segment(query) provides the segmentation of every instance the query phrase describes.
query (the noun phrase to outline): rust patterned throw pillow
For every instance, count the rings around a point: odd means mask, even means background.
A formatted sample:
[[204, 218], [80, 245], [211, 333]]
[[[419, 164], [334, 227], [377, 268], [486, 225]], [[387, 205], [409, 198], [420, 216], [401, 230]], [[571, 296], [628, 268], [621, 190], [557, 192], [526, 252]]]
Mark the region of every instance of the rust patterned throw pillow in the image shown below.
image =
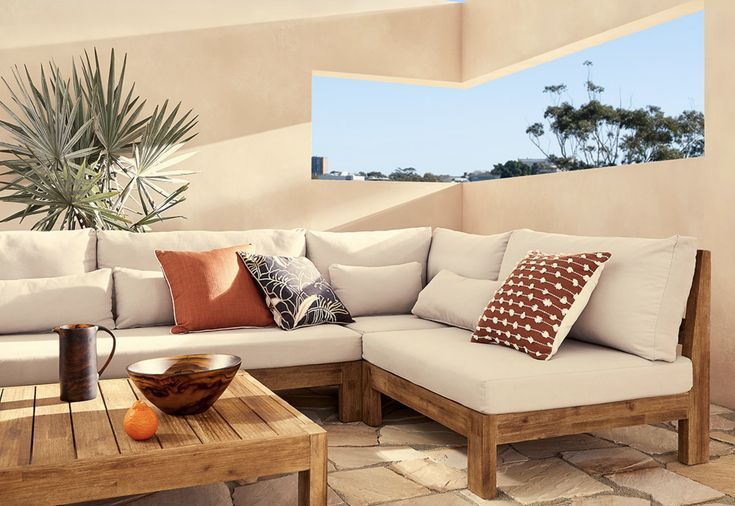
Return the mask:
[[504, 345], [526, 353], [537, 360], [547, 360], [554, 355], [586, 305], [611, 254], [606, 252], [596, 252], [572, 254], [548, 254], [532, 250], [517, 265], [489, 302], [482, 315], [471, 338], [473, 342]]

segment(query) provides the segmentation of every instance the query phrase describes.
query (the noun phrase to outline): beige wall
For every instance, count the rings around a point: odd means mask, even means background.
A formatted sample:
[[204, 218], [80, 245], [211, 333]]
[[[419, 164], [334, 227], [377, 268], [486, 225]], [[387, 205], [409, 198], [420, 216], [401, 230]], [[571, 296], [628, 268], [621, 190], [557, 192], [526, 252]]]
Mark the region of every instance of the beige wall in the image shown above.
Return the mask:
[[[728, 0], [705, 0], [706, 83], [706, 156], [702, 158], [470, 184], [463, 187], [463, 226], [467, 231], [485, 233], [523, 227], [549, 231], [582, 234], [660, 237], [678, 233], [699, 237], [702, 247], [713, 250], [712, 375], [713, 396], [716, 401], [735, 406], [733, 378], [735, 371], [735, 314], [730, 305], [735, 298], [735, 203], [735, 145], [732, 119], [735, 115], [735, 101], [731, 98], [735, 85], [735, 67], [731, 51], [735, 46], [735, 2]], [[631, 10], [621, 9], [617, 16], [605, 7], [614, 5], [615, 13], [620, 1], [595, 3], [596, 9], [575, 9], [561, 39], [559, 34], [552, 33], [544, 45], [537, 40], [533, 48], [524, 47], [521, 57], [528, 58], [574, 41], [574, 33], [586, 38], [587, 16], [596, 29], [600, 29], [600, 13], [608, 12], [611, 20], [623, 21], [631, 19]], [[465, 55], [471, 55], [471, 76], [497, 71], [500, 66], [513, 60], [506, 55], [481, 62], [478, 55], [485, 50], [492, 53], [492, 41], [481, 35], [471, 40], [465, 39]], [[522, 0], [517, 3], [519, 9], [528, 9], [530, 3], [536, 4], [535, 16], [527, 17], [521, 32], [530, 33], [548, 24], [546, 20], [559, 16], [559, 12], [546, 14], [541, 5], [552, 2]], [[468, 0], [467, 11], [479, 13], [486, 1]], [[664, 7], [678, 2], [633, 2], [640, 7]], [[565, 3], [572, 7], [580, 1], [554, 1], [556, 9]], [[492, 12], [487, 11], [484, 19], [491, 24]], [[475, 18], [471, 23], [478, 24], [483, 20]]]
[[[187, 201], [176, 210], [189, 218], [164, 223], [154, 228], [221, 229], [301, 226], [315, 228], [334, 228], [357, 221], [368, 228], [370, 215], [422, 198], [417, 205], [425, 209], [427, 196], [452, 186], [441, 184], [389, 184], [310, 181], [311, 129], [311, 78], [313, 70], [389, 76], [393, 78], [457, 82], [460, 78], [461, 5], [448, 4], [413, 7], [418, 4], [437, 4], [437, 0], [389, 0], [342, 2], [331, 0], [307, 3], [302, 0], [240, 0], [200, 12], [203, 1], [178, 1], [170, 18], [159, 4], [140, 26], [132, 19], [151, 3], [138, 0], [127, 3], [125, 13], [118, 9], [119, 3], [76, 0], [54, 3], [17, 1], [9, 2], [11, 16], [1, 17], [9, 31], [0, 30], [0, 75], [7, 75], [12, 64], [35, 66], [52, 58], [65, 66], [73, 56], [96, 46], [105, 56], [112, 47], [129, 55], [128, 76], [135, 81], [138, 92], [154, 103], [169, 98], [181, 101], [199, 114], [199, 135], [192, 144], [197, 152], [184, 166], [200, 171], [192, 179]], [[461, 191], [443, 193], [440, 202], [452, 212], [432, 216], [421, 212], [411, 223], [434, 223], [459, 228]], [[78, 30], [76, 16], [79, 11], [90, 17], [91, 30]], [[18, 222], [0, 225], [4, 229], [29, 227]], [[0, 204], [0, 217], [9, 214], [12, 207]], [[370, 7], [378, 12], [343, 13], [351, 10], [364, 11]], [[88, 33], [95, 36], [90, 40], [79, 40]], [[6, 91], [0, 89], [0, 99], [7, 99]], [[402, 9], [381, 10], [392, 4]], [[398, 227], [405, 221], [399, 218], [393, 225]], [[151, 33], [139, 33], [145, 26]]]
[[[735, 299], [735, 240], [732, 235], [735, 195], [735, 148], [731, 118], [735, 117], [735, 68], [730, 50], [735, 46], [735, 1], [723, 0], [466, 0], [466, 4], [438, 5], [436, 0], [324, 0], [308, 3], [301, 0], [224, 0], [214, 11], [203, 2], [167, 0], [155, 3], [133, 0], [120, 9], [114, 3], [85, 0], [58, 2], [7, 0], [0, 22], [0, 75], [13, 64], [36, 64], [52, 57], [62, 63], [85, 48], [116, 49], [130, 53], [129, 75], [137, 81], [139, 92], [157, 102], [167, 97], [183, 101], [201, 115], [195, 155], [187, 164], [201, 172], [193, 177], [189, 198], [181, 209], [190, 220], [167, 223], [167, 228], [210, 229], [300, 226], [349, 230], [430, 224], [486, 233], [522, 227], [561, 232], [604, 235], [663, 236], [677, 233], [695, 235], [714, 255], [713, 342], [713, 388], [715, 400], [735, 406], [735, 389], [730, 388], [735, 359], [735, 315], [728, 302]], [[463, 185], [364, 183], [309, 180], [311, 71], [379, 76], [384, 79], [429, 81], [444, 85], [469, 86], [693, 11], [706, 6], [706, 94], [707, 150], [705, 158]], [[94, 21], [81, 31], [75, 21], [81, 12]], [[3, 228], [22, 228], [26, 225], [10, 224]], [[10, 208], [0, 205], [0, 217]]]

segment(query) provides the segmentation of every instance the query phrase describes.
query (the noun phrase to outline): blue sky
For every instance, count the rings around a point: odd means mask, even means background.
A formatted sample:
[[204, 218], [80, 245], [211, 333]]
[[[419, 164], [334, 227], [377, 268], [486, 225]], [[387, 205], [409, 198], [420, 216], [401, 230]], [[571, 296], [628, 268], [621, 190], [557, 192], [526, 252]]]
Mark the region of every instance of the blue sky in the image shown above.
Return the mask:
[[581, 62], [589, 59], [594, 63], [592, 80], [606, 89], [602, 100], [616, 105], [621, 102], [627, 106], [658, 105], [671, 115], [687, 109], [704, 110], [704, 14], [699, 12], [470, 89], [457, 89], [313, 76], [312, 151], [315, 156], [328, 156], [330, 170], [360, 171], [379, 170], [388, 173], [399, 167], [415, 167], [418, 171], [457, 175], [467, 171], [491, 169], [493, 164], [511, 159], [542, 156], [524, 133], [528, 125], [541, 119], [550, 98], [541, 91], [546, 84], [566, 83], [569, 87], [569, 98], [579, 105], [586, 97], [583, 85], [587, 73]]

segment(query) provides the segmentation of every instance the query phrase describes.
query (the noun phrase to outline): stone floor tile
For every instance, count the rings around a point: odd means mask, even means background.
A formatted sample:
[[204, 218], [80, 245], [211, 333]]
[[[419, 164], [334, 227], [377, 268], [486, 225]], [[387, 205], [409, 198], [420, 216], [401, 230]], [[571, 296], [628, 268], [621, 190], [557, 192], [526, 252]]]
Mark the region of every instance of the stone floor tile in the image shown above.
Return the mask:
[[612, 489], [558, 458], [531, 460], [498, 468], [498, 485], [502, 491], [513, 499], [523, 504], [574, 498], [588, 496], [612, 491]]
[[421, 414], [401, 404], [396, 403], [392, 405], [383, 407], [383, 421], [385, 424], [404, 423], [415, 423], [428, 422], [430, 420]]
[[391, 425], [380, 428], [380, 444], [389, 446], [394, 445], [399, 446], [412, 445], [462, 446], [466, 446], [466, 438], [450, 430], [435, 422], [426, 422], [427, 423]]
[[518, 504], [516, 502], [508, 499], [502, 498], [502, 492], [501, 497], [497, 497], [491, 500], [486, 500], [481, 498], [473, 493], [469, 489], [459, 491], [459, 494], [468, 500], [473, 504], [483, 506], [514, 506]]
[[356, 423], [338, 424], [326, 424], [322, 426], [327, 432], [328, 446], [332, 447], [347, 446], [376, 446], [378, 443], [378, 434], [377, 429], [364, 424], [361, 421]]
[[[271, 506], [277, 504], [296, 504], [298, 500], [298, 475], [294, 473], [276, 478], [259, 480], [258, 482], [236, 488], [233, 494], [233, 501], [227, 504], [237, 506]], [[340, 506], [346, 504], [331, 488], [328, 488], [327, 506]], [[211, 505], [207, 502], [196, 502], [187, 497], [186, 500], [170, 506], [193, 505]]]
[[425, 450], [420, 452], [424, 457], [428, 457], [434, 461], [448, 466], [454, 469], [463, 470], [467, 469], [467, 447], [456, 447], [454, 448], [446, 447], [429, 450]]
[[386, 503], [381, 506], [468, 506], [468, 502], [458, 494], [453, 492], [437, 494], [427, 496], [413, 498], [395, 502]]
[[329, 475], [329, 483], [350, 506], [361, 506], [379, 502], [394, 501], [431, 494], [429, 490], [383, 466], [370, 468], [335, 472]]
[[722, 406], [715, 404], [711, 404], [710, 407], [710, 413], [713, 414], [720, 414], [718, 415], [727, 414], [734, 414], [735, 412], [731, 409], [724, 406]]
[[183, 504], [192, 504], [212, 506], [232, 506], [233, 502], [229, 488], [223, 483], [217, 483], [215, 484], [172, 490], [158, 492], [127, 503], [131, 506], [179, 506]]
[[572, 500], [569, 506], [651, 506], [651, 501], [647, 499], [617, 495], [602, 495], [598, 496], [583, 498], [579, 498]]
[[389, 467], [400, 474], [426, 487], [439, 492], [444, 492], [461, 489], [467, 487], [467, 475], [465, 471], [459, 470], [433, 460], [429, 458], [424, 459], [408, 460], [391, 464]]
[[612, 448], [607, 448], [566, 452], [562, 453], [563, 459], [591, 475], [604, 475], [630, 471], [634, 470], [660, 466], [651, 457], [639, 451], [629, 447], [614, 447]]
[[331, 462], [328, 462], [327, 466], [327, 470], [328, 472], [332, 472], [336, 470], [336, 466]]
[[728, 455], [701, 465], [689, 466], [675, 462], [668, 465], [667, 468], [676, 473], [735, 497], [735, 455]]
[[678, 451], [678, 436], [676, 432], [659, 427], [647, 425], [638, 425], [640, 426], [623, 427], [599, 431], [594, 433], [593, 435], [635, 448], [649, 454], [660, 454]]
[[728, 433], [719, 431], [713, 431], [709, 434], [711, 438], [721, 442], [727, 443], [735, 446], [735, 434]]
[[[422, 451], [421, 453], [435, 461], [442, 463], [456, 469], [467, 470], [467, 447], [445, 447], [435, 449]], [[526, 461], [528, 458], [514, 450], [510, 445], [500, 445], [497, 450], [497, 462], [498, 466], [508, 464]]]
[[651, 496], [653, 500], [668, 506], [687, 505], [699, 503], [716, 499], [722, 497], [723, 493], [685, 477], [665, 469], [659, 468], [654, 468], [611, 475], [607, 477], [621, 487], [626, 487]]
[[528, 458], [537, 459], [552, 457], [557, 455], [563, 451], [571, 451], [592, 449], [607, 448], [616, 446], [608, 441], [596, 438], [588, 434], [573, 435], [550, 438], [511, 444], [513, 448]]
[[710, 415], [710, 430], [714, 430], [727, 431], [735, 430], [735, 422], [731, 419], [724, 416], [718, 414]]
[[233, 497], [234, 506], [270, 506], [274, 504], [296, 504], [298, 496], [298, 482], [297, 473], [287, 475], [270, 479], [262, 479], [252, 484], [239, 487], [234, 490]]
[[340, 470], [360, 468], [382, 463], [419, 459], [422, 458], [422, 453], [415, 450], [409, 447], [384, 447], [375, 446], [371, 447], [333, 447], [329, 449], [328, 456], [329, 460]]

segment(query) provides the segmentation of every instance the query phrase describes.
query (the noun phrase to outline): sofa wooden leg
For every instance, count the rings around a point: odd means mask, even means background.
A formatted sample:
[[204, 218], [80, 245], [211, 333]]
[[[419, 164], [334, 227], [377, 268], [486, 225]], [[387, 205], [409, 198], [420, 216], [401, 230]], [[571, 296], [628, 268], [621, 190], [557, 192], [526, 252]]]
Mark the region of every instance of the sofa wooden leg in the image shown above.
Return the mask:
[[362, 361], [356, 361], [343, 364], [342, 369], [342, 381], [339, 387], [339, 418], [341, 422], [350, 422], [362, 420]]
[[689, 465], [701, 464], [709, 461], [709, 403], [698, 403], [694, 402], [690, 408], [689, 413], [689, 418], [678, 421], [678, 458], [680, 462]]
[[493, 499], [496, 495], [497, 442], [496, 431], [497, 423], [495, 417], [478, 413], [473, 413], [470, 420], [470, 425], [468, 433], [468, 481], [469, 489], [476, 495], [484, 499]]
[[379, 426], [382, 422], [382, 396], [380, 392], [372, 388], [371, 383], [370, 366], [367, 362], [363, 362], [362, 369], [362, 413], [364, 423], [371, 426]]

